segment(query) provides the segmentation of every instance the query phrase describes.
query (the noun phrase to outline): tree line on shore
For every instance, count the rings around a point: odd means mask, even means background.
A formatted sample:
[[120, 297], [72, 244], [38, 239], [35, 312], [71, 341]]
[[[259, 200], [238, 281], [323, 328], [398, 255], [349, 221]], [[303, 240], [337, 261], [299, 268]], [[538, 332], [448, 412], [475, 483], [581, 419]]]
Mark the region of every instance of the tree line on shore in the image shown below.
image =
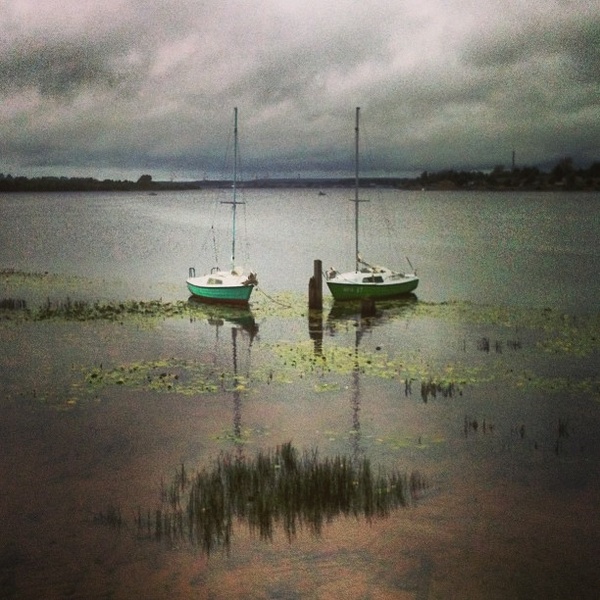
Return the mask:
[[[379, 177], [361, 178], [361, 186], [382, 186], [403, 189], [448, 190], [537, 190], [544, 191], [559, 190], [600, 191], [600, 161], [596, 161], [586, 168], [576, 168], [570, 158], [563, 158], [550, 171], [543, 171], [535, 167], [515, 167], [507, 169], [500, 164], [490, 171], [446, 170], [435, 172], [424, 171], [420, 176], [412, 178]], [[151, 193], [162, 190], [189, 190], [213, 187], [231, 187], [231, 180], [169, 181], [154, 181], [151, 175], [143, 174], [137, 181], [68, 177], [45, 176], [31, 178], [0, 173], [0, 192], [73, 192], [96, 191], [144, 191]], [[265, 179], [254, 179], [238, 182], [239, 187], [254, 188], [290, 187], [311, 188], [349, 187], [355, 184], [353, 178], [324, 178], [302, 179], [269, 178]]]
[[550, 171], [543, 171], [535, 167], [515, 167], [508, 169], [501, 165], [486, 173], [479, 171], [442, 171], [431, 174], [423, 172], [420, 177], [414, 179], [415, 183], [426, 189], [444, 189], [531, 190], [576, 190], [581, 191], [585, 190], [596, 191], [600, 190], [600, 161], [595, 161], [587, 168], [576, 168], [570, 158], [563, 158]]
[[163, 189], [198, 189], [202, 187], [199, 182], [163, 182], [153, 181], [151, 175], [143, 175], [137, 181], [125, 180], [114, 180], [108, 179], [100, 180], [89, 177], [68, 177], [46, 176], [30, 178], [23, 176], [13, 176], [0, 173], [0, 192], [66, 192], [111, 191], [153, 191]]

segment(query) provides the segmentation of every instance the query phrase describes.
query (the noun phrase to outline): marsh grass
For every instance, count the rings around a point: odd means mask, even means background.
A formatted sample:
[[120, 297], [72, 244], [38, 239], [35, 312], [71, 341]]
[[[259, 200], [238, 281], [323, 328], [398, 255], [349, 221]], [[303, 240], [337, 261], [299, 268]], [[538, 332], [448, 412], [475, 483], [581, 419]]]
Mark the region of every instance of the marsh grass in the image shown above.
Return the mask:
[[0, 301], [0, 310], [13, 311], [27, 311], [27, 303], [24, 299], [6, 298], [2, 298]]
[[37, 321], [55, 320], [76, 321], [95, 321], [99, 320], [116, 321], [134, 317], [147, 317], [164, 318], [180, 316], [203, 317], [204, 313], [182, 301], [174, 302], [164, 302], [160, 300], [143, 301], [131, 300], [120, 302], [90, 302], [83, 300], [76, 300], [69, 297], [63, 300], [52, 300], [48, 297], [45, 302], [35, 308], [30, 308], [25, 300], [10, 298], [0, 299], [0, 311], [19, 311], [19, 317], [26, 320]]
[[159, 300], [145, 301], [130, 300], [122, 302], [91, 302], [67, 299], [63, 301], [52, 301], [48, 298], [46, 302], [34, 314], [35, 320], [56, 319], [61, 319], [85, 321], [96, 320], [107, 320], [111, 321], [133, 316], [156, 317], [168, 317], [188, 314], [189, 309], [186, 302], [163, 302]]
[[[316, 449], [300, 452], [289, 442], [272, 449], [259, 452], [251, 459], [232, 452], [222, 452], [213, 463], [190, 476], [183, 465], [176, 472], [169, 485], [161, 484], [161, 506], [153, 511], [139, 508], [134, 518], [138, 536], [173, 543], [187, 541], [207, 554], [219, 549], [229, 550], [235, 526], [245, 524], [251, 532], [263, 540], [272, 541], [277, 529], [281, 529], [291, 542], [300, 530], [319, 537], [325, 525], [340, 517], [371, 520], [387, 517], [395, 509], [412, 505], [428, 487], [425, 480], [417, 471], [408, 475], [397, 470], [389, 472], [381, 468], [375, 469], [367, 458], [356, 460], [344, 455], [321, 457]], [[125, 525], [120, 510], [111, 507], [95, 521], [120, 529]]]
[[430, 379], [424, 380], [421, 381], [421, 397], [424, 403], [427, 403], [430, 397], [435, 399], [438, 395], [445, 398], [451, 398], [457, 395], [462, 395], [462, 389], [454, 380], [440, 380]]

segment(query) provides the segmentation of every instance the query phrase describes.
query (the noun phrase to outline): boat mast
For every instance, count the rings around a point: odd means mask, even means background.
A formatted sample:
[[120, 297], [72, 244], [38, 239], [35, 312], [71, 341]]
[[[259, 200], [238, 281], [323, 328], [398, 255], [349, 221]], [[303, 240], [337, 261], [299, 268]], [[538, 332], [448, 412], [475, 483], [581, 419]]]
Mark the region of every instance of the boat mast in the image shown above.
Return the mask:
[[234, 155], [233, 159], [234, 163], [233, 168], [233, 183], [232, 187], [233, 193], [233, 198], [229, 201], [221, 201], [222, 204], [232, 204], [232, 240], [231, 265], [232, 271], [235, 267], [236, 239], [236, 209], [238, 204], [243, 204], [243, 202], [237, 202], [237, 171], [238, 157], [237, 159], [238, 151], [238, 110], [236, 106], [234, 109]]
[[236, 198], [237, 186], [237, 163], [238, 141], [238, 110], [236, 106], [234, 109], [234, 154], [233, 177], [233, 190], [232, 213], [232, 252], [231, 256], [232, 266], [232, 271], [235, 267], [236, 233], [236, 212], [237, 202]]
[[356, 272], [359, 272], [359, 241], [358, 237], [359, 215], [359, 117], [360, 107], [356, 107], [355, 141], [355, 197], [354, 201], [355, 205], [355, 262]]

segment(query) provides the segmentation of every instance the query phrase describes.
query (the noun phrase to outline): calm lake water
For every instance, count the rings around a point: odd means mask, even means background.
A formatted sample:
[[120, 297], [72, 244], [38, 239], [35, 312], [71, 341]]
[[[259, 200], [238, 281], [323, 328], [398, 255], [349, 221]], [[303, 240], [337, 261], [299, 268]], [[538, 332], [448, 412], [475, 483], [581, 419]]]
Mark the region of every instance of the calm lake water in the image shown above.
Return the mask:
[[[454, 300], [515, 305], [543, 305], [577, 311], [595, 307], [597, 301], [599, 194], [397, 192], [389, 190], [373, 190], [362, 195], [372, 201], [362, 205], [361, 253], [366, 260], [408, 269], [407, 256], [423, 279], [417, 291], [420, 300], [436, 302]], [[222, 266], [228, 265], [230, 212], [214, 200], [230, 198], [228, 192], [162, 193], [156, 196], [119, 194], [6, 195], [0, 198], [2, 267], [107, 279], [107, 296], [112, 297], [111, 283], [117, 281], [142, 298], [184, 298], [186, 291], [180, 284], [190, 265], [200, 269], [215, 266], [211, 227], [216, 228]], [[314, 258], [322, 260], [324, 267], [351, 268], [354, 244], [352, 190], [329, 190], [327, 197], [304, 191], [268, 190], [245, 192], [241, 198], [248, 203], [240, 209], [238, 261], [258, 271], [264, 292], [291, 291], [305, 293]]]
[[[327, 292], [323, 314], [307, 314], [306, 292], [314, 258], [341, 269], [350, 267], [353, 248], [351, 190], [328, 190], [326, 197], [308, 190], [258, 190], [244, 193], [239, 222], [238, 262], [257, 271], [260, 284], [249, 311], [226, 311], [189, 305], [184, 281], [191, 265], [199, 272], [214, 265], [216, 248], [221, 266], [228, 266], [229, 210], [218, 202], [229, 194], [219, 191], [142, 194], [0, 195], [0, 478], [0, 598], [324, 598], [380, 599], [487, 598], [597, 598], [600, 582], [597, 560], [600, 527], [595, 516], [600, 498], [599, 264], [600, 194], [402, 192], [376, 189], [365, 191], [362, 255], [369, 261], [405, 269], [407, 256], [422, 279], [414, 298], [378, 304], [375, 316], [361, 317], [359, 307], [333, 306]], [[228, 541], [221, 540], [210, 551], [187, 536], [157, 535], [156, 514], [166, 512], [170, 487], [182, 464], [188, 477], [230, 455], [249, 460], [290, 441], [298, 450], [371, 462], [374, 471], [417, 473], [427, 484], [414, 501], [383, 516], [343, 515], [322, 507], [324, 523], [318, 535], [306, 523], [292, 537], [275, 517], [271, 539], [263, 539], [246, 515], [236, 512]], [[91, 310], [97, 301], [122, 311], [112, 320]], [[118, 304], [160, 299], [162, 303], [125, 312]], [[63, 306], [54, 318], [42, 319], [38, 308]], [[254, 492], [244, 504], [258, 506]]]

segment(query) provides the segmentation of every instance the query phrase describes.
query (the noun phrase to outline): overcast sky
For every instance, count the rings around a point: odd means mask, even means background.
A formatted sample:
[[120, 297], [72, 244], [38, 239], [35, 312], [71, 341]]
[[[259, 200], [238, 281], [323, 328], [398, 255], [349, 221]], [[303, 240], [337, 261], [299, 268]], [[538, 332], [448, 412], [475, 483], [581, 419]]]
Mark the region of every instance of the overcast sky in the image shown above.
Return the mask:
[[245, 176], [322, 176], [352, 173], [355, 106], [361, 106], [362, 155], [365, 171], [390, 176], [446, 169], [483, 169], [510, 164], [513, 149], [517, 164], [546, 168], [567, 155], [583, 167], [600, 158], [600, 5], [597, 0], [98, 0], [0, 0], [0, 172], [31, 176], [44, 174], [137, 179], [143, 172], [161, 178], [188, 179], [219, 174], [231, 132], [234, 106], [239, 108], [241, 151]]

